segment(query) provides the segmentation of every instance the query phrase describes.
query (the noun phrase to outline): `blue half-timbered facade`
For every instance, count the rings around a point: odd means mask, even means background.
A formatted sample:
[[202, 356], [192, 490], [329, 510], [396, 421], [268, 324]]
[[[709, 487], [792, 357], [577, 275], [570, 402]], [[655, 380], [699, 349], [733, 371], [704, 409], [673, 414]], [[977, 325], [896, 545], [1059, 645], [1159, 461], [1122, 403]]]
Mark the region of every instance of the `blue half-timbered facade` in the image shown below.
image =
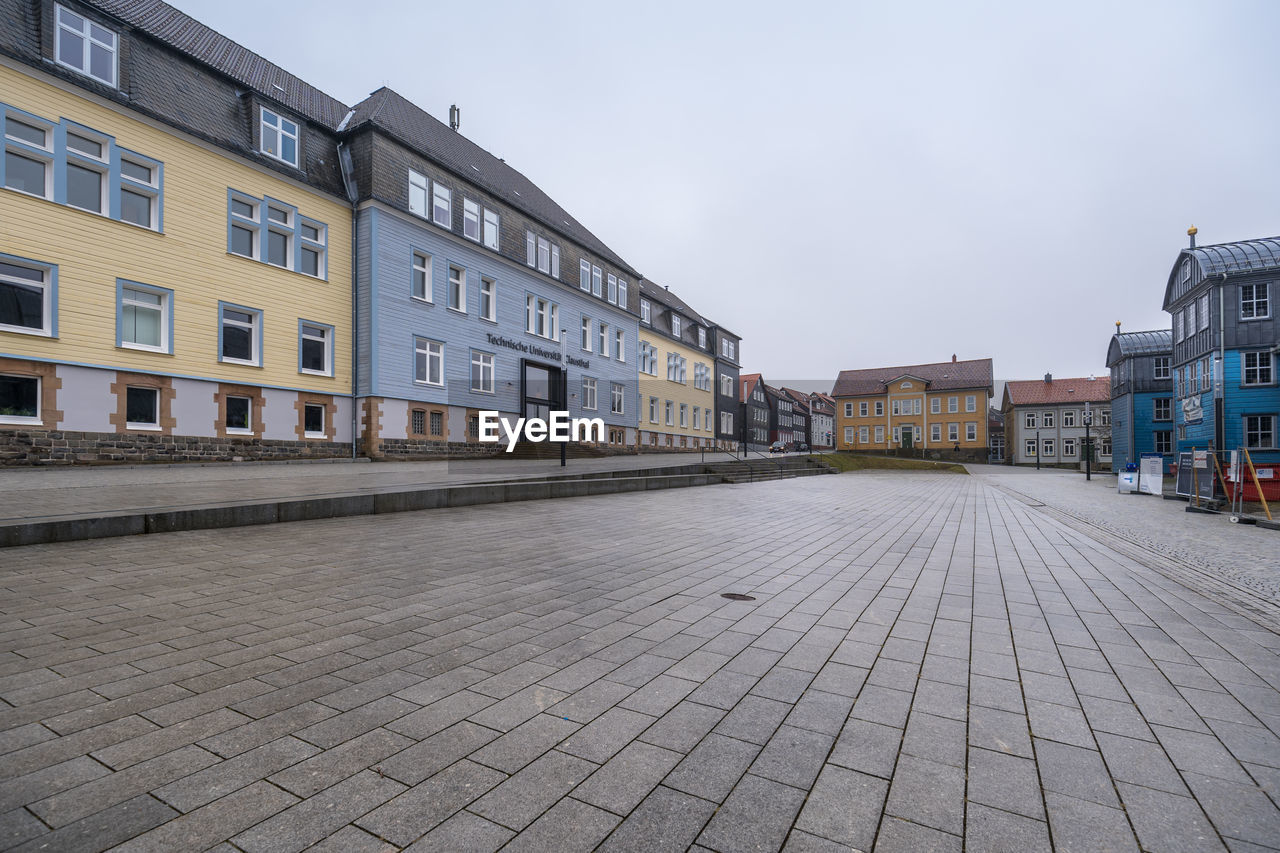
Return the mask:
[[1112, 431], [1112, 470], [1119, 473], [1127, 463], [1138, 463], [1143, 453], [1161, 453], [1167, 463], [1172, 460], [1173, 446], [1172, 346], [1170, 329], [1149, 331], [1118, 333], [1113, 336], [1108, 349], [1107, 365], [1110, 370]]
[[1171, 325], [1175, 451], [1210, 448], [1225, 451], [1246, 447], [1256, 461], [1280, 462], [1280, 387], [1277, 383], [1277, 352], [1280, 347], [1280, 328], [1274, 303], [1280, 289], [1280, 237], [1276, 237], [1196, 247], [1193, 228], [1191, 246], [1180, 251], [1168, 279], [1163, 306], [1173, 319]]

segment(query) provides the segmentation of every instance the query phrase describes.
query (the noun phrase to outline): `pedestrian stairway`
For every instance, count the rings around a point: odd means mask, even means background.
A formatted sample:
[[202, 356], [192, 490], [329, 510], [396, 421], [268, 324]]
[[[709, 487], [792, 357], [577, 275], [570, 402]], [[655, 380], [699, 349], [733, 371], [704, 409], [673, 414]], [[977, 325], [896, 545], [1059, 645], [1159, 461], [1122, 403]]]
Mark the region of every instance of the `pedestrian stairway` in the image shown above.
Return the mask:
[[836, 474], [837, 470], [809, 456], [770, 458], [766, 457], [750, 458], [735, 462], [715, 463], [707, 466], [708, 472], [719, 475], [725, 483], [736, 484], [770, 481], [823, 474]]

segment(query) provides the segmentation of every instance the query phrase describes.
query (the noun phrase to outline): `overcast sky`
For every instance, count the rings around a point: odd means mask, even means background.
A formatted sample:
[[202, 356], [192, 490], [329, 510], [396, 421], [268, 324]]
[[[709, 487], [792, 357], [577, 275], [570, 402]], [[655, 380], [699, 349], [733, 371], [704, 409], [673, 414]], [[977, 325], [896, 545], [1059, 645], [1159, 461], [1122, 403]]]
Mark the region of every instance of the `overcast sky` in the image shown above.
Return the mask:
[[446, 122], [450, 103], [462, 107], [462, 132], [530, 177], [646, 277], [675, 291], [698, 311], [743, 336], [744, 368], [775, 380], [830, 382], [839, 370], [991, 356], [997, 379], [1101, 374], [1115, 320], [1131, 331], [1169, 327], [1161, 306], [1165, 280], [1194, 223], [1201, 244], [1280, 235], [1280, 65], [1274, 54], [1280, 2], [1027, 3], [585, 2], [504, 3], [330, 2], [267, 4], [245, 0], [175, 0], [180, 9], [351, 105], [386, 84]]

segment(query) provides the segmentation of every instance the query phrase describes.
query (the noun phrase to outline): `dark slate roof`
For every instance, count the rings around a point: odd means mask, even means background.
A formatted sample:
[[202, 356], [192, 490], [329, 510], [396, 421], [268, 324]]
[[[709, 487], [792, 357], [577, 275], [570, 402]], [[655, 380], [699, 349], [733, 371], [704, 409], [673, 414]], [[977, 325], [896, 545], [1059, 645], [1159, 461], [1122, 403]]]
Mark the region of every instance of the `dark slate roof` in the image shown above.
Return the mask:
[[442, 164], [464, 180], [483, 188], [552, 230], [571, 240], [639, 280], [642, 276], [524, 175], [437, 119], [393, 90], [383, 87], [355, 106], [355, 115], [350, 124], [352, 128], [367, 123], [394, 137], [426, 158]]
[[1083, 377], [1077, 378], [1056, 378], [1049, 381], [1040, 380], [1010, 381], [1006, 383], [1005, 390], [1006, 399], [1014, 406], [1057, 404], [1068, 403], [1104, 403], [1110, 401], [1110, 382], [1105, 380]]
[[164, 43], [310, 120], [331, 130], [335, 130], [349, 110], [347, 106], [297, 77], [160, 0], [87, 0], [89, 4]]
[[1199, 264], [1203, 275], [1208, 276], [1230, 273], [1280, 270], [1280, 236], [1250, 240], [1185, 249], [1182, 253], [1194, 256]]
[[780, 390], [784, 393], [792, 400], [794, 404], [802, 407], [804, 411], [808, 412], [810, 408], [809, 395], [783, 386]]
[[648, 280], [641, 280], [640, 285], [641, 296], [664, 304], [686, 317], [705, 327], [712, 324], [667, 288], [656, 284]]
[[886, 393], [888, 383], [905, 375], [909, 375], [928, 382], [928, 391], [980, 388], [990, 388], [993, 383], [992, 360], [988, 358], [893, 367], [887, 367], [841, 371], [835, 383], [831, 397], [842, 397], [877, 395]]
[[1124, 359], [1143, 356], [1168, 355], [1172, 353], [1172, 335], [1168, 329], [1113, 334], [1108, 350], [1107, 366], [1112, 367]]

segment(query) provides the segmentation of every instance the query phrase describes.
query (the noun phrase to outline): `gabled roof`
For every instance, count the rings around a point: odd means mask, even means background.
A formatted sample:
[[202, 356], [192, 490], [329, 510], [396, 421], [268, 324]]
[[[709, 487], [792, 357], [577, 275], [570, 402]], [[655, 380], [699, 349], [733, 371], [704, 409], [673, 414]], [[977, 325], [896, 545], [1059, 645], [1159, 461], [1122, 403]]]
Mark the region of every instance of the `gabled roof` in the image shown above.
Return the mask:
[[425, 158], [442, 164], [464, 180], [483, 188], [552, 230], [570, 239], [638, 279], [642, 276], [623, 260], [527, 177], [391, 89], [382, 87], [355, 106], [355, 115], [349, 125], [354, 128], [367, 123], [392, 136], [419, 153]]
[[1172, 335], [1169, 329], [1121, 333], [1113, 335], [1109, 346], [1106, 364], [1110, 367], [1114, 366], [1124, 359], [1142, 356], [1170, 355], [1172, 351]]
[[886, 393], [888, 384], [905, 375], [911, 375], [927, 382], [929, 391], [964, 389], [991, 388], [993, 383], [992, 360], [988, 358], [971, 360], [841, 371], [835, 383], [831, 396], [838, 397], [877, 395]]
[[255, 91], [263, 94], [302, 116], [332, 131], [336, 129], [349, 110], [346, 105], [161, 0], [87, 0], [88, 4], [120, 20]]
[[643, 297], [663, 303], [682, 315], [704, 327], [708, 327], [712, 324], [689, 306], [667, 287], [658, 285], [644, 278], [640, 283], [640, 292]]
[[1262, 238], [1182, 249], [1175, 260], [1167, 282], [1163, 307], [1167, 310], [1172, 303], [1175, 289], [1181, 268], [1185, 260], [1190, 259], [1198, 270], [1198, 279], [1221, 276], [1225, 272], [1228, 276], [1271, 271], [1280, 271], [1280, 237]]
[[1103, 403], [1110, 402], [1110, 383], [1106, 379], [1076, 378], [1055, 378], [1050, 381], [1039, 380], [1011, 381], [1006, 382], [1005, 389], [1006, 400], [1013, 406], [1061, 404], [1068, 403]]
[[743, 400], [747, 400], [754, 391], [757, 385], [762, 379], [762, 375], [758, 373], [740, 374], [739, 381], [744, 391], [743, 396]]
[[810, 406], [809, 399], [809, 395], [783, 386], [780, 390], [788, 397], [792, 400], [794, 404], [801, 406], [807, 412]]

